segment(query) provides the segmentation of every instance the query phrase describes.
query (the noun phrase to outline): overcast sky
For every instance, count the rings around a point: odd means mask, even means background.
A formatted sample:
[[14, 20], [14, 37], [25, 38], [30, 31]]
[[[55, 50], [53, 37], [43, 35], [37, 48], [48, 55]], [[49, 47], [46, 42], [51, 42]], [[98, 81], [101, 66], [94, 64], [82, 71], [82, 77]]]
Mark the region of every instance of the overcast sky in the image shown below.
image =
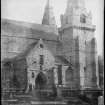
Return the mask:
[[[1, 0], [1, 12], [2, 18], [6, 18], [11, 19], [18, 20], [31, 22], [41, 24], [42, 19], [44, 11], [44, 10], [47, 0]], [[103, 50], [101, 49], [103, 49], [102, 44], [103, 46], [103, 25], [104, 25], [103, 21], [104, 5], [104, 0], [85, 0], [85, 4], [88, 11], [91, 10], [93, 18], [92, 22], [93, 22], [94, 25], [96, 25], [96, 29], [95, 36], [97, 40], [98, 44], [98, 54], [101, 54]], [[57, 25], [60, 26], [60, 15], [64, 13], [65, 11], [66, 6], [67, 4], [67, 0], [51, 0], [54, 11], [54, 13], [56, 20]]]

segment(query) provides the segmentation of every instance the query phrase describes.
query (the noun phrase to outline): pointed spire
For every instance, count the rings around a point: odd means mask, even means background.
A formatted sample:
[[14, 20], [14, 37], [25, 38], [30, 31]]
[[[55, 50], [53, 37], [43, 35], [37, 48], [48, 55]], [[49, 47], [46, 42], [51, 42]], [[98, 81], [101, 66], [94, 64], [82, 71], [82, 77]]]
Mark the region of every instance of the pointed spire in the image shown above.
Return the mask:
[[46, 5], [43, 18], [42, 23], [43, 24], [45, 25], [56, 26], [56, 23], [55, 18], [53, 13], [53, 9], [51, 5], [50, 0], [48, 0], [47, 3], [47, 5]]

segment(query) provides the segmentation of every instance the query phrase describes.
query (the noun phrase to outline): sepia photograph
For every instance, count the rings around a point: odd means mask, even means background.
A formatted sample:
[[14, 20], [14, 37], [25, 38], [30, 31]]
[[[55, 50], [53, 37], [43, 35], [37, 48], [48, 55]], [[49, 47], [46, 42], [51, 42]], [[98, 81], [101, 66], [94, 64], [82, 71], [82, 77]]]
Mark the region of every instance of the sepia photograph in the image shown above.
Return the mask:
[[104, 105], [104, 0], [1, 0], [1, 104], [4, 105]]

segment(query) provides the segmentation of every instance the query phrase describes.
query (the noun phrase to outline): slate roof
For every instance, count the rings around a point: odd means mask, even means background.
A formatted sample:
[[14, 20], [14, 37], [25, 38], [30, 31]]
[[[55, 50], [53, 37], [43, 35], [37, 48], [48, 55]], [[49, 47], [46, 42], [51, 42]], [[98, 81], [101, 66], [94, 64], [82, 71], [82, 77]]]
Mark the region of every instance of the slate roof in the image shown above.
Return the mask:
[[16, 60], [14, 61], [24, 59], [30, 51], [34, 48], [37, 43], [37, 42], [34, 43], [30, 44], [25, 51], [19, 54], [15, 57], [7, 60], [10, 61], [8, 60], [12, 61]]
[[[54, 29], [52, 27], [38, 24], [29, 23], [18, 21], [5, 19], [1, 19], [1, 25], [2, 35], [6, 35], [3, 32], [7, 33], [8, 36], [11, 35], [11, 34], [16, 36], [17, 38], [20, 35], [22, 37], [34, 38], [38, 40], [34, 42], [34, 43], [27, 45], [27, 47], [23, 52], [19, 53], [16, 57], [9, 59], [3, 60], [6, 61], [12, 61], [17, 60], [24, 59], [27, 55], [35, 46], [38, 42], [38, 41], [40, 38], [42, 39], [54, 41], [58, 42], [58, 38], [57, 34], [56, 34]], [[69, 63], [66, 59], [65, 57], [61, 56], [59, 56], [54, 53], [55, 58], [57, 63], [64, 64], [69, 64]], [[54, 50], [53, 53], [51, 49], [53, 48], [49, 48], [49, 51], [50, 49], [53, 54]]]
[[1, 30], [2, 34], [4, 32], [8, 34], [9, 36], [9, 33], [13, 33], [11, 34], [15, 36], [19, 37], [18, 36], [30, 38], [41, 38], [49, 40], [55, 40], [55, 42], [58, 38], [58, 34], [57, 29], [51, 26], [39, 24], [30, 23], [18, 21], [15, 20], [1, 19]]

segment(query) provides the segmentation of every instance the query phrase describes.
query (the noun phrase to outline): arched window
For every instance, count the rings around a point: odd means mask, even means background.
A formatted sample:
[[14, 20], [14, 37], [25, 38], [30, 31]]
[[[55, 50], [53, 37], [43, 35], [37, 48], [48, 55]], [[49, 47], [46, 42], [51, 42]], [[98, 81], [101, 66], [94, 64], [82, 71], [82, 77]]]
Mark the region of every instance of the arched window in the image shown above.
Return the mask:
[[86, 23], [86, 17], [83, 13], [80, 17], [80, 22], [82, 23]]
[[44, 47], [43, 44], [40, 44], [40, 48], [43, 48]]
[[86, 41], [85, 39], [85, 46], [87, 42]]
[[40, 65], [43, 65], [44, 63], [44, 55], [40, 55]]
[[66, 71], [66, 79], [65, 77], [66, 82], [70, 82], [73, 81], [73, 70], [70, 68], [69, 67]]
[[32, 72], [32, 78], [34, 78], [34, 72]]
[[84, 71], [86, 71], [86, 67], [84, 67]]
[[66, 24], [68, 24], [68, 17], [66, 17]]
[[62, 83], [62, 65], [58, 65], [58, 84], [61, 85]]

